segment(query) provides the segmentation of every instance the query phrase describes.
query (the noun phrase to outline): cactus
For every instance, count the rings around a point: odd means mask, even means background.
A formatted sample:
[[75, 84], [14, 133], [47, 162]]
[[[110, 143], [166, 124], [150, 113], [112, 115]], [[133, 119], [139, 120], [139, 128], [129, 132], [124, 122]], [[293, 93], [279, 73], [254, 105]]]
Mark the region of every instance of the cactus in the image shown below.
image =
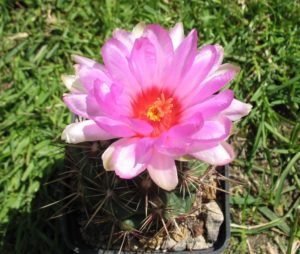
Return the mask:
[[114, 172], [105, 171], [102, 165], [101, 155], [111, 142], [105, 141], [99, 142], [87, 142], [76, 145], [71, 145], [67, 147], [67, 161], [71, 178], [68, 183], [72, 192], [77, 192], [77, 201], [71, 206], [80, 208], [77, 218], [81, 227], [82, 237], [87, 244], [98, 247], [105, 248], [121, 247], [126, 249], [141, 248], [154, 249], [153, 241], [170, 236], [179, 223], [195, 212], [195, 208], [199, 210], [199, 206], [195, 205], [197, 197], [203, 195], [203, 190], [207, 187], [205, 183], [207, 178], [212, 176], [213, 169], [206, 164], [198, 161], [193, 160], [186, 162], [177, 161], [177, 166], [179, 179], [179, 183], [176, 189], [170, 192], [161, 189], [152, 182], [147, 172], [140, 175], [133, 179], [129, 180], [119, 179]]

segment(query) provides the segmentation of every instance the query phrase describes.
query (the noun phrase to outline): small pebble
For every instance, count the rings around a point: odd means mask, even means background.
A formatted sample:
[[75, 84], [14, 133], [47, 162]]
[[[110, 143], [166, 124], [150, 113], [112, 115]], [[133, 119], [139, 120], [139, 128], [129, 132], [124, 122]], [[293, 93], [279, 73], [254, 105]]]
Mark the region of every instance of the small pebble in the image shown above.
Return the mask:
[[184, 240], [179, 241], [181, 242], [176, 243], [176, 244], [173, 248], [174, 251], [182, 251], [186, 249], [186, 244], [187, 246], [185, 238]]
[[224, 220], [224, 216], [218, 204], [214, 201], [210, 201], [209, 203], [205, 204], [205, 206], [207, 210], [206, 221], [207, 237], [208, 241], [210, 241], [214, 242], [217, 240], [219, 233], [219, 231], [220, 227]]
[[195, 250], [205, 249], [210, 247], [206, 242], [206, 241], [202, 235], [199, 236], [193, 239], [194, 240], [194, 244], [192, 249]]
[[177, 242], [171, 238], [169, 236], [163, 243], [161, 248], [164, 250], [169, 250], [173, 248], [176, 244]]
[[193, 249], [195, 242], [193, 238], [191, 237], [189, 237], [186, 241], [186, 246], [187, 250], [193, 250]]

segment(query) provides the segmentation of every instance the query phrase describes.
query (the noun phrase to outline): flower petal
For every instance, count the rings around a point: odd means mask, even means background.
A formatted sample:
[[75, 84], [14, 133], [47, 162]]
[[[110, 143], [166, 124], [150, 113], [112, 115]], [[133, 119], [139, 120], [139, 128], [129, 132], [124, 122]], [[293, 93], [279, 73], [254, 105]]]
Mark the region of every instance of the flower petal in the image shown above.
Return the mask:
[[174, 50], [179, 46], [184, 39], [184, 30], [182, 22], [179, 22], [171, 29], [169, 33], [172, 41]]
[[155, 144], [155, 148], [158, 152], [167, 156], [176, 157], [178, 157], [186, 154], [190, 151], [189, 147], [191, 142], [189, 139], [182, 137], [173, 138], [167, 135], [168, 134], [163, 134], [156, 140]]
[[64, 84], [70, 92], [75, 94], [78, 93], [82, 93], [86, 92], [86, 90], [82, 85], [79, 80], [79, 77], [76, 75], [62, 75], [61, 78]]
[[164, 82], [164, 87], [170, 89], [171, 91], [175, 90], [182, 79], [188, 71], [190, 68], [195, 58], [197, 51], [197, 34], [196, 30], [192, 30], [190, 33], [184, 40], [176, 50], [173, 55], [168, 69], [165, 75], [166, 76], [166, 80]]
[[239, 72], [240, 68], [231, 64], [224, 64], [219, 67], [217, 71], [210, 76], [205, 80], [203, 82], [195, 94], [195, 96], [193, 96], [192, 103], [199, 103], [199, 102], [204, 100], [218, 91], [223, 87], [229, 83], [236, 75]]
[[103, 110], [101, 110], [100, 106], [97, 101], [95, 96], [94, 89], [91, 89], [88, 93], [86, 100], [87, 104], [87, 108], [86, 108], [88, 116], [90, 116], [87, 118], [92, 119], [94, 117], [105, 115], [104, 114]]
[[206, 45], [200, 49], [196, 56], [192, 65], [189, 69], [177, 88], [176, 89], [176, 94], [178, 94], [178, 97], [183, 99], [184, 105], [190, 105], [193, 99], [194, 95], [198, 94], [198, 91], [202, 86], [201, 82], [205, 80], [208, 76], [214, 69], [219, 67], [220, 61], [223, 57], [223, 53], [220, 50], [221, 47], [218, 45]]
[[106, 171], [114, 171], [113, 167], [112, 160], [113, 153], [115, 149], [113, 144], [109, 146], [103, 153], [101, 157], [102, 158], [103, 166]]
[[214, 73], [221, 65], [223, 61], [224, 57], [224, 48], [220, 45], [217, 44], [213, 45], [216, 51], [216, 56], [215, 54], [214, 62], [212, 68], [209, 73], [208, 75], [210, 75]]
[[134, 76], [132, 74], [129, 68], [128, 60], [127, 59], [127, 55], [129, 55], [127, 48], [119, 41], [113, 38], [108, 40], [102, 48], [102, 53], [104, 62], [110, 74], [113, 78], [115, 82], [122, 84], [124, 86], [124, 90], [129, 94], [127, 95], [133, 95], [141, 91], [140, 87]]
[[117, 39], [119, 41], [125, 46], [127, 47], [128, 53], [131, 52], [133, 46], [134, 40], [134, 36], [130, 32], [120, 29], [115, 29], [113, 32], [113, 38]]
[[141, 163], [137, 160], [136, 153], [136, 149], [137, 143], [139, 139], [135, 138], [131, 139], [122, 139], [115, 142], [104, 152], [102, 156], [103, 164], [106, 170], [114, 170], [116, 174], [120, 177], [124, 179], [130, 179], [138, 175], [146, 169], [146, 163]]
[[140, 135], [148, 135], [152, 133], [153, 129], [153, 128], [150, 124], [143, 120], [137, 119], [132, 119], [125, 117], [120, 116], [116, 118], [114, 118], [107, 116], [99, 116], [97, 117], [93, 117], [93, 119], [98, 125], [109, 133], [111, 133], [116, 136], [119, 137], [130, 137]]
[[130, 100], [124, 98], [123, 91], [123, 87], [122, 87], [118, 84], [113, 83], [110, 86], [105, 83], [98, 80], [97, 79], [94, 83], [94, 95], [97, 102], [99, 106], [106, 115], [111, 116], [117, 117], [121, 115], [129, 115], [131, 112], [130, 105], [128, 105]]
[[76, 55], [72, 55], [72, 57], [73, 61], [74, 61], [79, 64], [81, 65], [85, 65], [91, 67], [93, 67], [96, 63], [97, 65], [97, 62], [93, 60], [82, 56]]
[[204, 119], [217, 115], [227, 108], [231, 103], [233, 99], [234, 95], [233, 91], [229, 89], [226, 90], [218, 94], [212, 96], [208, 99], [193, 106], [188, 108], [184, 111], [182, 116], [182, 120], [188, 119], [191, 115], [193, 115], [199, 111], [202, 115]]
[[81, 67], [78, 71], [78, 74], [80, 81], [86, 89], [88, 91], [92, 90], [94, 86], [94, 82], [97, 80], [101, 81], [109, 85], [113, 82], [112, 81], [111, 78], [107, 72], [104, 67], [99, 65], [97, 68], [93, 68], [86, 66]]
[[131, 127], [137, 134], [144, 135], [150, 135], [153, 131], [153, 127], [152, 125], [145, 121], [140, 119], [132, 118], [133, 119], [128, 119], [127, 121]]
[[179, 137], [186, 137], [190, 136], [194, 134], [202, 128], [203, 124], [203, 118], [201, 113], [197, 113], [191, 117], [190, 118], [185, 120], [184, 122], [177, 125], [176, 125], [170, 129], [169, 129], [168, 133], [170, 137], [174, 138]]
[[138, 23], [135, 27], [134, 27], [132, 31], [132, 35], [133, 35], [135, 39], [140, 38], [142, 36], [146, 26], [143, 22]]
[[141, 162], [145, 163], [148, 162], [152, 154], [153, 146], [155, 142], [155, 139], [147, 137], [143, 138], [140, 138], [138, 142], [137, 143], [135, 152], [136, 156], [137, 159], [138, 157], [138, 161]]
[[149, 25], [145, 28], [143, 36], [149, 39], [153, 46], [154, 46], [156, 54], [156, 65], [157, 63], [155, 74], [153, 78], [153, 84], [159, 87], [162, 87], [163, 83], [163, 78], [165, 77], [166, 69], [170, 61], [170, 59], [173, 53], [173, 45], [170, 37], [168, 31], [167, 31], [158, 25]]
[[107, 132], [117, 137], [131, 137], [136, 135], [136, 132], [127, 125], [124, 121], [113, 119], [107, 116], [97, 116], [99, 117], [94, 117], [93, 119], [97, 124], [98, 126]]
[[73, 123], [67, 126], [64, 130], [61, 136], [62, 140], [64, 140], [68, 143], [74, 143], [74, 144], [82, 142], [90, 141], [103, 140], [107, 140], [115, 138], [115, 136], [111, 135], [112, 134], [106, 132], [98, 126], [97, 125], [94, 121], [90, 120], [86, 120], [86, 121], [79, 122], [77, 123]]
[[232, 148], [228, 143], [224, 142], [223, 142], [212, 148], [206, 149], [190, 154], [196, 158], [209, 163], [209, 164], [216, 165], [224, 165], [229, 163], [236, 157]]
[[85, 118], [88, 118], [87, 109], [87, 95], [85, 94], [66, 94], [63, 99], [65, 104], [66, 104], [71, 111], [76, 114]]
[[227, 117], [217, 117], [219, 118], [204, 121], [204, 123], [201, 129], [192, 136], [192, 139], [203, 142], [218, 142], [227, 139], [230, 134], [232, 123]]
[[244, 103], [238, 100], [234, 99], [233, 99], [229, 107], [222, 111], [222, 115], [224, 115], [230, 119], [230, 120], [235, 121], [239, 120], [242, 117], [248, 115], [252, 108], [252, 105], [250, 104]]
[[161, 188], [168, 191], [175, 189], [178, 183], [178, 179], [177, 170], [175, 162], [173, 158], [159, 153], [158, 152], [154, 152], [149, 163], [147, 167], [149, 174], [152, 180]]
[[201, 113], [198, 113], [193, 116], [184, 122], [173, 127], [166, 132], [165, 132], [157, 139], [155, 144], [157, 150], [161, 153], [171, 156], [176, 156], [176, 157], [184, 155], [188, 153], [192, 144], [193, 140], [192, 141], [193, 134], [197, 133], [202, 127], [203, 123], [203, 119]]
[[140, 85], [145, 92], [149, 87], [153, 86], [153, 79], [155, 74], [156, 68], [156, 52], [154, 47], [150, 40], [146, 38], [140, 38], [135, 41], [131, 54], [129, 61], [131, 71], [139, 82]]
[[172, 41], [169, 34], [165, 29], [160, 26], [156, 24], [146, 25], [144, 32], [144, 34], [151, 42], [156, 48], [160, 48], [160, 49], [164, 55], [169, 55], [173, 53], [173, 46]]

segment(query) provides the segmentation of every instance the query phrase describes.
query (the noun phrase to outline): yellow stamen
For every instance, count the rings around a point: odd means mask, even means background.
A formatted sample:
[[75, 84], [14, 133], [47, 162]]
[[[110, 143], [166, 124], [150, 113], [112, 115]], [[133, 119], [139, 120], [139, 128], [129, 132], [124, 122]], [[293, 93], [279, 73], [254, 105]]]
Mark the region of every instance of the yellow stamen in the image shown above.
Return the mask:
[[146, 115], [147, 116], [149, 120], [154, 121], [156, 122], [161, 120], [165, 115], [171, 113], [172, 111], [173, 105], [172, 100], [173, 102], [173, 98], [170, 98], [166, 100], [164, 93], [161, 93], [161, 96], [157, 98], [155, 102], [148, 108]]

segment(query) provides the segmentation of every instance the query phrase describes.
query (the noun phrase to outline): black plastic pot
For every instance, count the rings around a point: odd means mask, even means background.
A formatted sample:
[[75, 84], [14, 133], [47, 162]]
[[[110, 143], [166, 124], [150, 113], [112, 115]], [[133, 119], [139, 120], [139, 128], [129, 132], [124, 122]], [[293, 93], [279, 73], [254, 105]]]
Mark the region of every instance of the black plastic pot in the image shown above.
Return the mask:
[[[111, 254], [115, 254], [119, 253], [119, 250], [109, 250], [96, 249], [91, 247], [84, 244], [81, 238], [78, 225], [76, 225], [76, 220], [72, 214], [67, 214], [61, 218], [61, 227], [64, 240], [67, 246], [73, 253], [88, 254], [99, 254], [104, 253]], [[220, 204], [224, 215], [224, 221], [220, 228], [219, 236], [213, 247], [207, 249], [201, 250], [188, 251], [176, 252], [168, 252], [175, 254], [181, 253], [186, 254], [190, 254], [191, 252], [199, 254], [218, 254], [223, 252], [227, 246], [229, 242], [230, 234], [230, 223], [229, 200], [229, 194], [224, 192], [220, 192], [219, 195]], [[223, 174], [226, 177], [228, 177], [228, 166], [218, 168], [219, 172]], [[229, 185], [227, 181], [222, 181], [222, 188], [228, 191], [229, 189]], [[135, 253], [137, 252], [122, 251], [121, 254], [128, 254]], [[163, 252], [157, 251], [154, 253], [161, 253]]]

